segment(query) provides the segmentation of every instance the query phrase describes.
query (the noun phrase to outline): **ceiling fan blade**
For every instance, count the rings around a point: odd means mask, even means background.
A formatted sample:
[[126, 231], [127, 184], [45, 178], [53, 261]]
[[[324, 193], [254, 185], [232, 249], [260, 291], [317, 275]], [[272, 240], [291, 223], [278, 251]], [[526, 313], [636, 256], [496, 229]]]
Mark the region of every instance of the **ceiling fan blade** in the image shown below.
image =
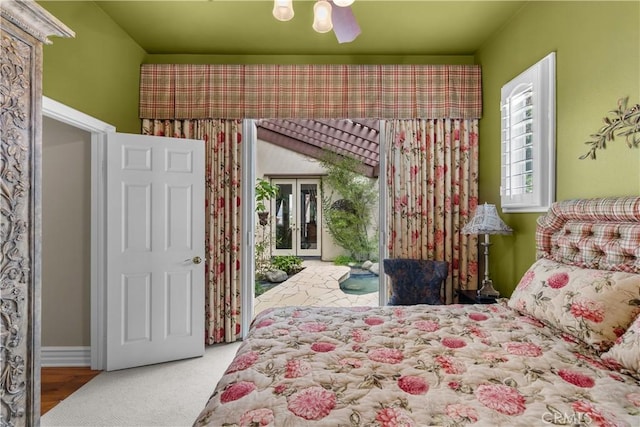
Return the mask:
[[339, 43], [346, 43], [351, 42], [362, 32], [352, 11], [351, 6], [341, 7], [333, 5], [332, 12], [333, 30]]

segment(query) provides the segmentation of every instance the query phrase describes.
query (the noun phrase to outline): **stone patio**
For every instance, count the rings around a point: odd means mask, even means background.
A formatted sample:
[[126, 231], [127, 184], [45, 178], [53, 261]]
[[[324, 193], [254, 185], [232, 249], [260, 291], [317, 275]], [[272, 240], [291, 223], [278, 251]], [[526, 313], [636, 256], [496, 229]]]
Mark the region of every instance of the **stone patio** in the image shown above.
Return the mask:
[[346, 266], [337, 266], [332, 263], [315, 260], [306, 260], [302, 262], [305, 269], [254, 299], [254, 315], [267, 308], [285, 306], [326, 306], [339, 307], [362, 306], [379, 306], [379, 293], [375, 292], [362, 295], [355, 295], [344, 293], [338, 284], [349, 276], [350, 268]]

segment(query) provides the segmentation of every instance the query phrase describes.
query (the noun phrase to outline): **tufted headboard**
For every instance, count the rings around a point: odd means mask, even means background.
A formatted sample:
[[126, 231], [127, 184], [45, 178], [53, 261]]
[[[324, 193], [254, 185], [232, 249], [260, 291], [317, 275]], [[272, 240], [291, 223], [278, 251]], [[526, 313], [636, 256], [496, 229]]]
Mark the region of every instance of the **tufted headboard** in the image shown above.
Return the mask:
[[548, 258], [562, 263], [591, 269], [612, 270], [640, 273], [640, 197], [620, 197], [568, 200], [554, 203], [546, 214], [538, 218], [536, 234], [536, 258]]

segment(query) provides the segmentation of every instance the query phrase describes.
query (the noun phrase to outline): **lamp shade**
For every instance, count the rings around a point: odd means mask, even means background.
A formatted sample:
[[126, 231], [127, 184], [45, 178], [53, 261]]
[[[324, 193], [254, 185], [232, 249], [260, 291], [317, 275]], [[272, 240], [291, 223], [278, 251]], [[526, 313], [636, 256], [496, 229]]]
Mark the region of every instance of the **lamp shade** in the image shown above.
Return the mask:
[[349, 6], [354, 3], [355, 0], [333, 0], [333, 3], [337, 6], [341, 7], [345, 7]]
[[319, 33], [325, 33], [331, 31], [333, 27], [332, 18], [332, 8], [331, 3], [325, 0], [318, 0], [314, 5], [314, 19], [312, 27], [315, 31]]
[[506, 224], [502, 220], [499, 216], [495, 205], [486, 203], [478, 206], [473, 217], [462, 229], [462, 233], [467, 234], [511, 234], [513, 230]]
[[280, 21], [287, 21], [291, 20], [294, 16], [294, 12], [292, 4], [292, 0], [274, 0], [273, 16]]

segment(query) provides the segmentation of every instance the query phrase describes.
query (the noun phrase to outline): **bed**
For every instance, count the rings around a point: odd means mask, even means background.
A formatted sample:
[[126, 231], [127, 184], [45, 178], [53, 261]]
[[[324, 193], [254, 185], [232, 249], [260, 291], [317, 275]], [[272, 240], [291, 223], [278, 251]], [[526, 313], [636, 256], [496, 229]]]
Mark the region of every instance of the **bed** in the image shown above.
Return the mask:
[[573, 425], [606, 426], [640, 426], [640, 214], [640, 197], [572, 200], [556, 203], [539, 219], [536, 235], [537, 258], [521, 279], [511, 297], [493, 304], [432, 306], [428, 305], [342, 308], [314, 307], [287, 307], [266, 310], [255, 317], [249, 333], [194, 425], [199, 426], [431, 426], [489, 425], [502, 426]]

